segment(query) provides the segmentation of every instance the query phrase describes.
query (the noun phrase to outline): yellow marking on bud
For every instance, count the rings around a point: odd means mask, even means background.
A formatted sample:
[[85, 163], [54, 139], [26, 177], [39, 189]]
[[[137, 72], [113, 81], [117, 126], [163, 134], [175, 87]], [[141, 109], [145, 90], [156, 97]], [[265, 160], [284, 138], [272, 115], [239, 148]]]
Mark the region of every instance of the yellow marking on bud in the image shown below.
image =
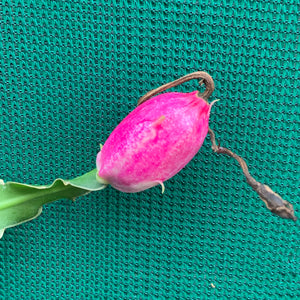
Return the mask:
[[161, 124], [166, 118], [163, 114], [162, 116], [160, 116], [157, 120], [153, 122], [152, 126], [156, 127], [157, 126]]

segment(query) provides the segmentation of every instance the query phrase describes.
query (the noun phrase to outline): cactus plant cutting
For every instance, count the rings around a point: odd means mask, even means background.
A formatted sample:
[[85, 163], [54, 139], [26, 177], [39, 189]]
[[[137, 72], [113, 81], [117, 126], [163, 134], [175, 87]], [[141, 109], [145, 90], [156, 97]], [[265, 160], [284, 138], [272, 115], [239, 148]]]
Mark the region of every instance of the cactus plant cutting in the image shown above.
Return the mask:
[[[52, 184], [36, 186], [13, 182], [0, 181], [0, 237], [5, 229], [33, 219], [41, 213], [43, 205], [62, 198], [74, 199], [85, 194], [102, 189], [109, 185], [116, 189], [126, 193], [132, 193], [139, 192], [160, 184], [164, 193], [164, 182], [179, 172], [195, 155], [203, 144], [205, 137], [209, 134], [213, 151], [220, 154], [225, 154], [237, 160], [241, 167], [248, 183], [258, 194], [269, 210], [282, 218], [296, 220], [292, 204], [284, 200], [268, 186], [257, 181], [250, 175], [245, 161], [229, 149], [216, 145], [214, 132], [209, 126], [209, 118], [212, 106], [217, 100], [208, 103], [208, 100], [214, 89], [214, 83], [212, 77], [205, 72], [199, 71], [184, 76], [149, 92], [139, 99], [138, 105], [112, 132], [96, 157], [96, 168], [81, 176], [71, 180], [56, 179]], [[201, 79], [200, 83], [205, 85], [205, 91], [201, 93], [197, 91], [187, 93], [171, 92], [160, 94], [169, 88], [176, 86], [192, 79]]]

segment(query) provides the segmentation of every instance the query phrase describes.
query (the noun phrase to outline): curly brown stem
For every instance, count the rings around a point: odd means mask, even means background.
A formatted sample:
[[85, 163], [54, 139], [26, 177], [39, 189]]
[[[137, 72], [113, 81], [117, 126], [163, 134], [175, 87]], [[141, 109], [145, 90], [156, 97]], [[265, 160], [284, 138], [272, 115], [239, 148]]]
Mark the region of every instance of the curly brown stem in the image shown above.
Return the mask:
[[205, 91], [202, 93], [198, 92], [197, 95], [200, 98], [207, 100], [211, 95], [214, 90], [214, 82], [211, 76], [207, 73], [203, 71], [196, 71], [198, 72], [191, 73], [184, 76], [178, 79], [163, 85], [157, 88], [150, 91], [143, 96], [138, 100], [138, 105], [139, 105], [146, 101], [155, 95], [164, 91], [170, 88], [174, 87], [191, 80], [194, 79], [203, 79], [199, 82], [201, 85], [204, 83], [206, 87]]
[[298, 220], [294, 213], [293, 205], [285, 200], [284, 200], [268, 186], [257, 181], [250, 175], [246, 162], [239, 156], [230, 150], [226, 148], [220, 146], [216, 144], [215, 139], [215, 135], [212, 129], [209, 128], [208, 133], [209, 133], [212, 145], [212, 150], [217, 153], [225, 154], [237, 160], [241, 167], [247, 180], [247, 183], [257, 192], [261, 199], [265, 204], [268, 209], [275, 214], [283, 218], [287, 219], [291, 219], [295, 221]]

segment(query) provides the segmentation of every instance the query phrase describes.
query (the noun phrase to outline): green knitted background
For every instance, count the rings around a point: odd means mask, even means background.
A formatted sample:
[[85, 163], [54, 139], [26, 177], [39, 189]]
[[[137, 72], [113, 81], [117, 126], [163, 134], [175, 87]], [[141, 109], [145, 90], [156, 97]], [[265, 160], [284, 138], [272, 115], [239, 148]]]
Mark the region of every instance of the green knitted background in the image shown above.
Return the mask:
[[[215, 80], [216, 89], [211, 100], [222, 99], [213, 107], [210, 123], [222, 145], [230, 148], [246, 159], [253, 177], [269, 185], [287, 200], [292, 202], [299, 216], [300, 127], [299, 86], [300, 53], [299, 48], [299, 1], [235, 1], [176, 1], [172, 0], [158, 1], [72, 1], [16, 0], [1, 1], [0, 110], [0, 178], [32, 184], [49, 184], [57, 177], [72, 178], [93, 169], [100, 142], [104, 143], [112, 130], [136, 105], [138, 98], [150, 90], [191, 72], [202, 70], [209, 72]], [[46, 206], [38, 219], [7, 230], [0, 242], [0, 299], [259, 299], [299, 299], [299, 224], [272, 215], [247, 184], [236, 160], [211, 152], [210, 142], [207, 137], [200, 152], [179, 174], [165, 183], [166, 191], [162, 196], [160, 186], [137, 194], [124, 194], [110, 187], [80, 198], [74, 203], [63, 199]], [[188, 92], [199, 88], [196, 80], [172, 90]]]

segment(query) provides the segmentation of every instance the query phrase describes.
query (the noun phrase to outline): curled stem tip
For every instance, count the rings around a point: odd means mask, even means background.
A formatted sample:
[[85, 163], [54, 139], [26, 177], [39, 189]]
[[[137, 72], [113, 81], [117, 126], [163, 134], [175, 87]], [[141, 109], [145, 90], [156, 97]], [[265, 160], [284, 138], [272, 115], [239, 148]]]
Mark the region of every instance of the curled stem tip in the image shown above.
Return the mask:
[[212, 150], [217, 153], [225, 154], [237, 160], [241, 167], [247, 180], [247, 183], [257, 192], [261, 199], [269, 210], [282, 218], [295, 220], [296, 222], [297, 218], [294, 213], [294, 209], [292, 204], [287, 201], [282, 199], [281, 196], [276, 193], [268, 186], [257, 181], [250, 175], [246, 162], [239, 156], [230, 150], [219, 145], [216, 144], [215, 139], [215, 135], [212, 129], [209, 128], [208, 133], [209, 133], [212, 145]]
[[150, 91], [143, 96], [138, 100], [138, 105], [142, 104], [143, 103], [155, 95], [164, 91], [170, 88], [174, 87], [191, 80], [194, 79], [200, 79], [201, 77], [200, 85], [205, 84], [206, 88], [204, 92], [203, 93], [197, 92], [197, 96], [206, 100], [210, 97], [214, 90], [214, 82], [211, 76], [207, 73], [203, 71], [196, 71], [198, 72], [191, 73], [179, 78], [179, 79], [175, 80]]

